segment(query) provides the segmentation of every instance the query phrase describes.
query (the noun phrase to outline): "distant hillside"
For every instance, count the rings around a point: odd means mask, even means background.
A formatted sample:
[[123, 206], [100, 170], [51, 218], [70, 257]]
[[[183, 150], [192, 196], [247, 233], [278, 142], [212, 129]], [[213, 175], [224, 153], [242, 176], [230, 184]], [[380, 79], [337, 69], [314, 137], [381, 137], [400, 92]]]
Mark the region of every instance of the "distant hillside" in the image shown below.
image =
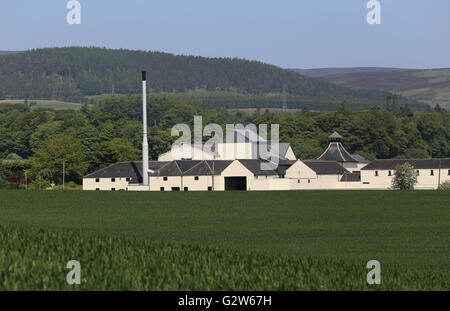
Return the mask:
[[43, 99], [73, 101], [80, 101], [84, 96], [111, 93], [127, 94], [140, 92], [140, 71], [144, 69], [149, 71], [149, 86], [153, 92], [166, 92], [175, 93], [198, 90], [260, 95], [269, 94], [280, 94], [285, 84], [288, 93], [292, 96], [314, 98], [317, 103], [323, 101], [332, 105], [345, 102], [354, 104], [381, 105], [387, 93], [376, 91], [358, 91], [301, 75], [285, 69], [255, 61], [226, 58], [211, 58], [173, 55], [165, 53], [124, 50], [114, 50], [99, 48], [84, 48], [73, 47], [35, 50], [13, 54], [0, 55], [0, 99]]
[[402, 95], [408, 98], [426, 103], [432, 106], [437, 104], [450, 110], [450, 69], [413, 70], [409, 69], [387, 68], [326, 68], [324, 69], [296, 70], [296, 72], [313, 77], [341, 86], [347, 87], [356, 90], [370, 90], [391, 91]]
[[376, 72], [396, 72], [407, 71], [408, 69], [395, 68], [379, 67], [363, 67], [341, 68], [338, 67], [334, 68], [328, 68], [306, 69], [291, 69], [303, 75], [316, 78], [334, 75], [351, 74], [359, 73]]
[[0, 55], [11, 54], [21, 53], [18, 51], [0, 51]]

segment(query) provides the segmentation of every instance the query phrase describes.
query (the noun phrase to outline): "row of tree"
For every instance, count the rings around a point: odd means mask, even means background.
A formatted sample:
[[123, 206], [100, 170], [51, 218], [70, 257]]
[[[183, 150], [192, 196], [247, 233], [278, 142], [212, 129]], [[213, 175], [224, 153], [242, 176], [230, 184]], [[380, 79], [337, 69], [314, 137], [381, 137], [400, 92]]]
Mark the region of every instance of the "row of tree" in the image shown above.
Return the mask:
[[[395, 158], [450, 157], [450, 113], [441, 110], [427, 113], [403, 113], [374, 109], [353, 112], [344, 108], [337, 111], [306, 111], [284, 114], [275, 114], [263, 109], [250, 113], [239, 111], [213, 108], [205, 104], [183, 102], [173, 96], [149, 96], [149, 133], [150, 157], [156, 160], [158, 155], [169, 150], [172, 143], [176, 138], [170, 135], [172, 126], [179, 123], [192, 124], [194, 115], [203, 115], [203, 124], [214, 123], [222, 125], [242, 123], [267, 124], [280, 124], [280, 141], [290, 142], [296, 155], [301, 159], [317, 158], [328, 144], [328, 135], [336, 130], [344, 137], [344, 144], [350, 152], [363, 155], [370, 159], [377, 158]], [[49, 184], [53, 182], [57, 184], [62, 182], [63, 166], [65, 170], [66, 181], [80, 182], [84, 174], [119, 161], [139, 160], [142, 137], [141, 110], [141, 97], [136, 95], [102, 97], [93, 107], [85, 105], [80, 111], [33, 110], [25, 105], [0, 105], [0, 159], [11, 158], [21, 158], [29, 160], [21, 162], [7, 161], [1, 164], [0, 179], [24, 179], [25, 170], [29, 178]]]

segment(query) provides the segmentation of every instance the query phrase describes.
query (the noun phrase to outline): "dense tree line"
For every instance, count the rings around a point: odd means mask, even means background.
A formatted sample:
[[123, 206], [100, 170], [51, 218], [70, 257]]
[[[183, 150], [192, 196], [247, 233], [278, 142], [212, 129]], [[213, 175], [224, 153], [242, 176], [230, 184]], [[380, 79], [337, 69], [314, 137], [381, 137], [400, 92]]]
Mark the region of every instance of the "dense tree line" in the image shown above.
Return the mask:
[[263, 109], [267, 108], [274, 109], [282, 109], [284, 99], [289, 109], [316, 110], [314, 111], [331, 110], [337, 110], [343, 106], [353, 111], [374, 108], [381, 108], [398, 112], [407, 109], [419, 112], [426, 112], [431, 111], [431, 107], [425, 104], [414, 102], [402, 97], [397, 96], [397, 101], [394, 106], [387, 100], [383, 101], [377, 98], [373, 99], [369, 98], [365, 99], [352, 97], [345, 98], [321, 96], [317, 97], [288, 94], [285, 95], [276, 93], [264, 94], [248, 94], [214, 91], [197, 90], [178, 93], [166, 93], [167, 96], [174, 97], [185, 102], [198, 102], [213, 107], [219, 107], [227, 109], [244, 109], [248, 108], [257, 109]]
[[[395, 158], [450, 157], [450, 113], [443, 110], [425, 113], [414, 113], [410, 111], [397, 112], [375, 109], [353, 111], [343, 108], [336, 111], [319, 112], [311, 111], [283, 114], [275, 114], [263, 109], [250, 113], [213, 108], [204, 104], [192, 102], [188, 103], [169, 96], [154, 95], [149, 97], [149, 133], [150, 155], [152, 159], [156, 159], [158, 155], [168, 150], [175, 138], [170, 135], [172, 126], [178, 123], [192, 124], [194, 115], [203, 115], [203, 124], [214, 123], [223, 125], [240, 123], [271, 124], [280, 124], [280, 140], [292, 143], [295, 154], [302, 159], [317, 158], [326, 148], [329, 134], [336, 130], [344, 137], [344, 143], [351, 153], [359, 153], [370, 159], [377, 158]], [[0, 159], [11, 158], [21, 158], [30, 160], [25, 162], [4, 163], [0, 165], [0, 180], [11, 178], [23, 179], [26, 170], [28, 177], [43, 183], [61, 183], [63, 164], [66, 171], [66, 181], [80, 182], [84, 174], [118, 161], [139, 160], [142, 136], [141, 113], [141, 97], [136, 95], [102, 97], [92, 108], [86, 105], [79, 111], [57, 111], [49, 109], [30, 110], [26, 105], [18, 104], [11, 105], [5, 104], [0, 105]]]
[[55, 99], [73, 101], [80, 101], [85, 96], [109, 93], [130, 94], [139, 93], [139, 71], [145, 69], [149, 71], [149, 85], [154, 92], [183, 92], [191, 90], [219, 91], [246, 94], [260, 94], [281, 93], [284, 86], [290, 95], [317, 98], [326, 97], [328, 101], [334, 99], [331, 103], [341, 102], [345, 99], [362, 101], [370, 100], [381, 104], [388, 93], [375, 91], [356, 91], [326, 82], [300, 75], [295, 72], [259, 62], [233, 58], [211, 58], [175, 55], [165, 53], [124, 50], [114, 50], [98, 48], [74, 48], [63, 48], [41, 49], [14, 54], [0, 55], [0, 99]]

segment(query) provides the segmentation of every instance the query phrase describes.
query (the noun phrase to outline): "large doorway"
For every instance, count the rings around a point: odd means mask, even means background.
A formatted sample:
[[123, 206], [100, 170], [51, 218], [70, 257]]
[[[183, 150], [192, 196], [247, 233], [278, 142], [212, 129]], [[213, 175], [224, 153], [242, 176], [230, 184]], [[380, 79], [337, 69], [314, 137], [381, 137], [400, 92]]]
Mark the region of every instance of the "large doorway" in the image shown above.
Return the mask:
[[228, 191], [246, 191], [247, 189], [247, 181], [246, 177], [225, 177], [225, 190]]

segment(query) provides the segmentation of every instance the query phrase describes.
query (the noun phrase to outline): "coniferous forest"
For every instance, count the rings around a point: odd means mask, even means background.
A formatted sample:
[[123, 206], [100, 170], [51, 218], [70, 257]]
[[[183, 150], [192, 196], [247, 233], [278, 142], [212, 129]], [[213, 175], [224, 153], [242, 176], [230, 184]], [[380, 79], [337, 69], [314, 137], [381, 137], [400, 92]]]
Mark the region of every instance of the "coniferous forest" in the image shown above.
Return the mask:
[[[294, 108], [321, 110], [335, 109], [344, 103], [353, 110], [371, 107], [384, 107], [388, 93], [384, 91], [361, 90], [357, 91], [301, 75], [295, 72], [260, 62], [233, 58], [209, 58], [192, 56], [174, 55], [166, 53], [96, 48], [71, 47], [42, 49], [10, 54], [0, 55], [0, 99], [46, 99], [76, 102], [87, 101], [86, 96], [106, 94], [140, 94], [139, 75], [140, 70], [148, 70], [150, 91], [158, 93], [163, 92], [175, 94], [190, 92], [189, 95], [218, 107], [239, 108], [272, 108], [281, 106], [280, 94], [285, 90], [289, 101], [289, 107]], [[429, 107], [424, 104], [404, 99], [402, 103], [417, 111], [426, 111]]]

